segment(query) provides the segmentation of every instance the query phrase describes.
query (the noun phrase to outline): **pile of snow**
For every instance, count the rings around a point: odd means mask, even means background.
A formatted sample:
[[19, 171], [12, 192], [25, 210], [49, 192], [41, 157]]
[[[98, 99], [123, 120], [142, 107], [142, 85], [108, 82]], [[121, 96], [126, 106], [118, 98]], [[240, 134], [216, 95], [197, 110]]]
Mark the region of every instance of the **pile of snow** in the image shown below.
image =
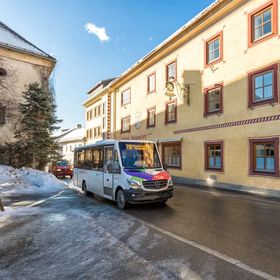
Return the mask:
[[73, 190], [82, 194], [83, 194], [83, 192], [82, 188], [79, 187], [74, 185], [72, 180], [69, 184], [68, 182], [68, 187]]
[[0, 193], [40, 193], [51, 192], [59, 190], [66, 186], [66, 183], [62, 181], [57, 179], [54, 175], [41, 171], [28, 168], [15, 169], [9, 166], [0, 165]]

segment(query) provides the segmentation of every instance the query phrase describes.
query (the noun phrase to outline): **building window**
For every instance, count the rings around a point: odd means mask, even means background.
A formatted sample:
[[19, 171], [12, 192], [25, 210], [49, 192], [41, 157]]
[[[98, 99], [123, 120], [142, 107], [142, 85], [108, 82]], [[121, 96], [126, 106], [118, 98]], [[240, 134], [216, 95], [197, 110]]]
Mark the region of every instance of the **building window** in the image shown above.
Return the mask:
[[176, 81], [177, 79], [177, 63], [178, 62], [174, 61], [170, 63], [166, 66], [166, 81]]
[[107, 121], [107, 117], [105, 117], [107, 116], [103, 117], [102, 122], [102, 129], [105, 130], [106, 128]]
[[0, 103], [0, 125], [2, 125], [6, 123], [6, 108], [2, 105]]
[[107, 105], [107, 102], [104, 102], [103, 105], [103, 115], [106, 115], [107, 111], [106, 109]]
[[7, 71], [3, 68], [0, 67], [0, 77], [5, 77], [7, 75]]
[[261, 7], [255, 11], [249, 14], [249, 19], [248, 17], [249, 25], [249, 46], [251, 46], [255, 44], [271, 37], [277, 34], [277, 13], [276, 0], [273, 0]]
[[249, 107], [257, 106], [268, 103], [273, 103], [278, 102], [278, 82], [277, 84], [278, 78], [278, 64], [275, 64], [260, 70], [249, 73], [248, 77], [249, 87]]
[[100, 105], [96, 108], [98, 108], [98, 116], [102, 115], [101, 114], [101, 105]]
[[121, 121], [121, 133], [130, 132], [130, 116], [124, 118], [122, 118]]
[[147, 128], [155, 127], [156, 117], [156, 107], [154, 107], [147, 110]]
[[130, 103], [131, 101], [131, 92], [130, 88], [122, 92], [121, 97], [121, 104], [122, 106]]
[[205, 46], [205, 62], [206, 66], [216, 63], [222, 60], [223, 58], [223, 32], [220, 32], [220, 33], [212, 37], [206, 41]]
[[93, 135], [93, 129], [90, 129], [89, 132], [89, 138], [92, 139]]
[[212, 87], [205, 89], [205, 110], [204, 114], [205, 116], [213, 114], [217, 114], [222, 113], [223, 107], [223, 100], [222, 96], [223, 90], [223, 86], [221, 85], [216, 85]]
[[89, 119], [92, 120], [93, 118], [93, 109], [91, 109], [89, 113], [91, 113], [89, 115]]
[[156, 91], [156, 74], [154, 73], [148, 76], [148, 94]]
[[250, 140], [250, 175], [255, 175], [274, 176], [279, 177], [279, 138], [271, 138], [269, 139], [256, 139]]
[[177, 121], [177, 105], [176, 101], [172, 101], [166, 104], [165, 121], [166, 124], [171, 123], [173, 123]]
[[167, 165], [167, 167], [172, 168], [181, 168], [181, 142], [173, 142], [171, 143], [162, 143], [162, 159], [163, 163]]
[[205, 145], [205, 170], [214, 171], [218, 171], [222, 172], [223, 170], [223, 142], [206, 142]]

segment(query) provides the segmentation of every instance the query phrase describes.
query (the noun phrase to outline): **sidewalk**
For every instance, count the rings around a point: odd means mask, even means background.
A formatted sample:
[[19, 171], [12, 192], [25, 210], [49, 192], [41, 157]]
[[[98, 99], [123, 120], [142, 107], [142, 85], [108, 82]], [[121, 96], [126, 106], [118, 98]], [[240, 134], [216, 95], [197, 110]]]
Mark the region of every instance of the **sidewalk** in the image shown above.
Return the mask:
[[203, 180], [198, 180], [192, 179], [173, 176], [172, 175], [173, 182], [175, 185], [179, 185], [183, 186], [188, 187], [210, 191], [212, 190], [226, 192], [241, 194], [258, 197], [264, 199], [280, 202], [280, 181], [279, 184], [279, 190], [267, 189], [260, 187], [255, 187], [239, 185], [229, 184], [225, 183], [213, 182], [209, 183]]

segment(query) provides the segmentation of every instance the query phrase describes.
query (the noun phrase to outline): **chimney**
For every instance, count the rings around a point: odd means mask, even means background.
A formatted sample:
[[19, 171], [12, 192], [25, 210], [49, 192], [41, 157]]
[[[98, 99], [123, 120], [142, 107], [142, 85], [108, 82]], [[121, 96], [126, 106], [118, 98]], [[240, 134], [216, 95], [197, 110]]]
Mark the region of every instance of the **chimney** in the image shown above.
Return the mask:
[[82, 126], [81, 124], [77, 124], [77, 128], [79, 129], [83, 127]]

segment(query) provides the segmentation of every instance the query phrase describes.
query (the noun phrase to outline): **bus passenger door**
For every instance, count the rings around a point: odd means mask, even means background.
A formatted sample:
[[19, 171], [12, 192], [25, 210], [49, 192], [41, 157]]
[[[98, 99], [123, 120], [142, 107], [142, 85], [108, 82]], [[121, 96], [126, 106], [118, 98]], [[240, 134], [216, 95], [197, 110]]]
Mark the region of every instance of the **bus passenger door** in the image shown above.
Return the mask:
[[78, 169], [75, 167], [73, 171], [73, 184], [74, 186], [78, 186]]
[[104, 163], [103, 168], [104, 173], [103, 180], [103, 193], [104, 197], [111, 199], [112, 199], [113, 191], [113, 175], [112, 171], [113, 163], [113, 146], [111, 147], [112, 146], [108, 147], [105, 147], [104, 150]]

